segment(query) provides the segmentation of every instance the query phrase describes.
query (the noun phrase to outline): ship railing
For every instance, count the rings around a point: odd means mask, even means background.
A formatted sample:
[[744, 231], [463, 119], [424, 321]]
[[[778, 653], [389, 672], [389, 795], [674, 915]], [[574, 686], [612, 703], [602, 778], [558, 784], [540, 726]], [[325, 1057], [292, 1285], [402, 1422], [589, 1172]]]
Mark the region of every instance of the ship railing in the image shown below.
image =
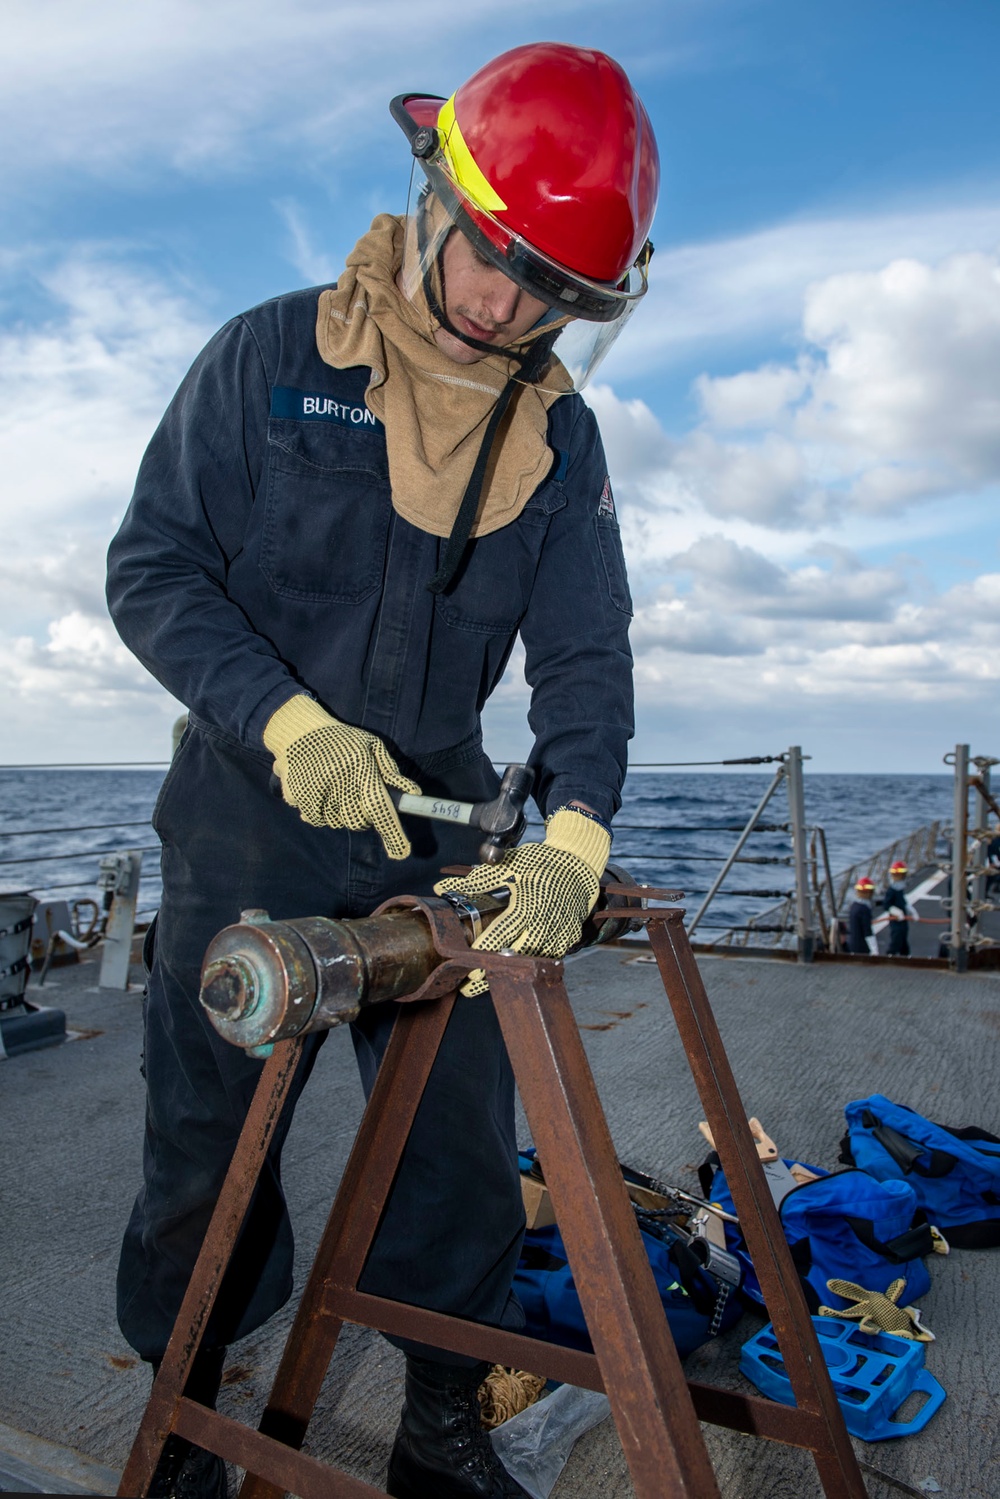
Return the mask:
[[[814, 946], [834, 952], [841, 951], [841, 922], [853, 887], [864, 874], [878, 887], [886, 887], [891, 864], [901, 860], [914, 872], [937, 869], [950, 885], [942, 900], [945, 919], [941, 948], [955, 971], [964, 971], [972, 952], [1000, 945], [1000, 938], [984, 930], [980, 918], [1000, 911], [1000, 900], [991, 898], [998, 871], [989, 864], [987, 845], [1000, 835], [1000, 801], [991, 788], [991, 772], [1000, 759], [987, 755], [972, 755], [969, 746], [960, 744], [942, 758], [954, 770], [954, 810], [951, 822], [935, 821], [914, 830], [832, 876], [824, 829], [805, 825], [800, 775], [795, 786], [794, 751], [789, 751], [788, 786], [796, 876], [794, 894], [742, 923], [704, 929], [718, 933], [708, 945], [730, 947], [768, 946], [772, 950], [796, 946], [800, 960], [809, 961]], [[781, 766], [758, 812], [777, 788], [783, 772]], [[732, 854], [712, 889], [716, 891], [734, 859]], [[733, 854], [755, 826], [753, 815]], [[997, 821], [992, 830], [988, 825], [991, 815]]]
[[[633, 762], [632, 769], [669, 769], [710, 766], [743, 766], [773, 764], [777, 767], [767, 788], [745, 824], [660, 824], [615, 822], [614, 861], [630, 869], [647, 861], [663, 867], [670, 863], [662, 852], [633, 851], [619, 835], [642, 832], [648, 834], [735, 833], [739, 836], [707, 890], [684, 888], [684, 896], [701, 902], [685, 927], [690, 938], [697, 930], [720, 933], [707, 945], [730, 944], [749, 926], [731, 923], [714, 924], [704, 919], [735, 865], [786, 866], [793, 870], [793, 887], [789, 890], [731, 888], [725, 892], [738, 899], [780, 899], [781, 905], [768, 908], [770, 920], [763, 914], [751, 919], [753, 932], [773, 934], [776, 943], [791, 935], [803, 959], [807, 961], [816, 942], [811, 901], [806, 893], [807, 871], [810, 857], [804, 813], [803, 762], [809, 758], [797, 745], [781, 753], [715, 761], [681, 762]], [[750, 837], [762, 834], [786, 834], [789, 852], [757, 854], [743, 852]], [[762, 815], [781, 786], [788, 791], [789, 821], [765, 822]], [[718, 854], [684, 854], [683, 862], [719, 864]], [[822, 848], [826, 879], [830, 879], [824, 838]], [[540, 829], [544, 824], [528, 822], [529, 829]], [[792, 911], [791, 927], [784, 913]], [[780, 920], [773, 919], [773, 912], [781, 913]]]
[[[839, 926], [855, 884], [865, 875], [879, 888], [887, 886], [890, 866], [899, 860], [915, 871], [928, 868], [943, 868], [943, 842], [950, 830], [942, 821], [934, 821], [894, 841], [836, 874], [831, 874], [824, 829], [818, 825], [810, 827], [809, 860], [809, 897], [815, 931], [822, 936], [822, 947], [835, 952], [841, 949]], [[766, 935], [773, 947], [790, 946], [795, 936], [795, 910], [791, 900], [787, 900], [748, 919], [746, 924], [724, 930], [713, 945], [748, 946], [756, 936]]]
[[[93, 903], [91, 892], [95, 887], [100, 888], [100, 864], [103, 859], [123, 853], [143, 853], [159, 851], [159, 843], [124, 842], [116, 839], [104, 842], [103, 846], [67, 849], [56, 852], [7, 855], [5, 850], [0, 856], [0, 884], [16, 884], [19, 891], [34, 895], [40, 902], [55, 894], [68, 905]], [[117, 831], [133, 827], [150, 829], [149, 818], [106, 823], [37, 828], [0, 829], [0, 840], [51, 837], [99, 831]], [[80, 877], [70, 880], [52, 880], [29, 884], [21, 882], [18, 872], [27, 869], [29, 875], [36, 872], [35, 866], [46, 864], [79, 864], [92, 859], [96, 862], [97, 872], [93, 881]], [[139, 915], [154, 915], [154, 908]]]
[[[805, 822], [803, 763], [808, 757], [795, 745], [781, 754], [712, 762], [656, 762], [634, 768], [671, 769], [689, 765], [777, 765], [773, 778], [745, 825], [615, 823], [615, 835], [644, 834], [738, 833], [736, 841], [707, 890], [685, 888], [685, 895], [702, 902], [687, 923], [688, 935], [713, 933], [706, 945], [730, 947], [765, 944], [775, 949], [794, 947], [805, 962], [815, 949], [840, 950], [840, 919], [854, 883], [864, 874], [883, 887], [891, 864], [901, 859], [913, 870], [937, 863], [946, 873], [951, 867], [939, 847], [942, 838], [953, 836], [953, 829], [938, 821], [917, 829], [834, 875], [831, 870], [824, 828]], [[976, 817], [965, 819], [965, 838], [959, 840], [963, 876], [972, 878], [962, 916], [965, 947], [991, 940], [975, 932], [977, 912], [998, 907], [984, 899], [986, 839], [996, 836], [985, 827], [987, 809], [1000, 814], [989, 788], [989, 769], [996, 762], [981, 756], [972, 760], [960, 745], [955, 753], [964, 775], [963, 793], [977, 792]], [[100, 847], [7, 855], [0, 842], [0, 883], [5, 882], [5, 870], [26, 869], [37, 875], [37, 866], [93, 858], [106, 864], [98, 872], [98, 889], [103, 892], [102, 927], [114, 893], [113, 860], [135, 855], [135, 886], [142, 854], [159, 849], [157, 843], [123, 844], [104, 838]], [[735, 864], [791, 867], [792, 889], [732, 888], [725, 893], [739, 899], [777, 902], [742, 922], [715, 923], [704, 920]], [[150, 827], [148, 818], [103, 823], [0, 830], [0, 839], [53, 837]], [[74, 912], [97, 909], [84, 880], [19, 886], [43, 901], [65, 891], [75, 892]], [[751, 835], [784, 833], [790, 841], [790, 852], [757, 854], [744, 851]], [[631, 848], [615, 844], [615, 861], [630, 867], [665, 863], [663, 853]], [[782, 785], [788, 791], [789, 821], [763, 822], [763, 812]], [[88, 762], [86, 768], [157, 767], [168, 762]], [[718, 864], [718, 855], [683, 853], [684, 862]], [[154, 909], [139, 909], [137, 891], [133, 896], [135, 921], [153, 916]], [[64, 763], [57, 767], [4, 766], [0, 769], [85, 768]], [[93, 918], [85, 935], [89, 942], [94, 926]], [[67, 935], [80, 941], [79, 930]], [[532, 831], [542, 825], [528, 822]]]
[[[949, 856], [941, 865], [949, 876], [949, 889], [943, 903], [948, 925], [946, 944], [951, 965], [958, 973], [965, 970], [971, 952], [998, 945], [997, 938], [985, 932], [979, 922], [983, 915], [1000, 911], [1000, 902], [989, 899], [996, 870], [990, 867], [987, 846], [1000, 833], [1000, 805], [991, 785], [991, 773], [1000, 760], [989, 755], [973, 755], [968, 744], [958, 744], [953, 752], [945, 754], [943, 762], [953, 768], [954, 782], [953, 820], [949, 832]], [[987, 824], [991, 815], [997, 820], [992, 830]]]
[[[30, 895], [37, 901], [30, 953], [36, 966], [42, 964], [36, 983], [44, 983], [51, 961], [83, 952], [103, 942], [99, 987], [125, 988], [134, 931], [150, 921], [155, 913], [159, 879], [147, 876], [143, 887], [142, 872], [143, 855], [159, 851], [159, 843], [154, 841], [149, 816], [94, 823], [64, 823], [42, 827], [22, 826], [0, 828], [0, 887]], [[0, 770], [166, 768], [167, 762], [61, 762], [57, 764], [1, 765]], [[79, 871], [89, 863], [95, 872], [91, 878]], [[28, 839], [35, 846], [26, 852]]]

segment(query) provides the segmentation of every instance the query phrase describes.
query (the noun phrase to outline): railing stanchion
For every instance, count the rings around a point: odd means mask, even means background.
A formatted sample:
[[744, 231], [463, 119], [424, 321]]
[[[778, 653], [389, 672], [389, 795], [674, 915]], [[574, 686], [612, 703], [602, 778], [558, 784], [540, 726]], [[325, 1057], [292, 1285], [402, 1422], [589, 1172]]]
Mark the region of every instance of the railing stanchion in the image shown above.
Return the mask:
[[968, 840], [968, 780], [969, 748], [968, 744], [957, 744], [954, 756], [954, 792], [951, 887], [951, 930], [949, 954], [951, 967], [958, 973], [966, 970], [968, 959], [966, 936], [966, 879]]

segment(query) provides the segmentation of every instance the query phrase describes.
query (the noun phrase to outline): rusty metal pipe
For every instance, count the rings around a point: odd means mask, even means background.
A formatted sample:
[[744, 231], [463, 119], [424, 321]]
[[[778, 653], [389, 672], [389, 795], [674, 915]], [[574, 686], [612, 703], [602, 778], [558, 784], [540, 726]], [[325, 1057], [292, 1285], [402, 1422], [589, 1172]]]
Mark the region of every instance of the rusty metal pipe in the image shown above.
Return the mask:
[[[420, 911], [409, 906], [392, 909], [390, 903], [369, 917], [346, 919], [314, 917], [274, 922], [265, 910], [244, 910], [239, 923], [224, 929], [209, 944], [202, 967], [200, 999], [211, 1021], [222, 1037], [256, 1055], [267, 1056], [275, 1041], [352, 1022], [365, 1006], [403, 998], [418, 991], [441, 961], [429, 924]], [[642, 905], [641, 888], [621, 869], [609, 865], [594, 914], [622, 909], [621, 919], [588, 920], [579, 947], [611, 941], [634, 927], [626, 911]], [[470, 942], [506, 908], [505, 892], [480, 898], [448, 897]], [[607, 892], [608, 884], [632, 887], [636, 896]]]

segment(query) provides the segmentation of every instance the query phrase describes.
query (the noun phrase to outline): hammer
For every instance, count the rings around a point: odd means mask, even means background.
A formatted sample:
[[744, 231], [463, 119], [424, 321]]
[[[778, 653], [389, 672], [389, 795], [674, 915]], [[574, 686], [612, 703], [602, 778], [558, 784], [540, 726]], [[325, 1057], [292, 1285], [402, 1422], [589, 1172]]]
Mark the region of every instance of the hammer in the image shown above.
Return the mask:
[[[389, 796], [400, 812], [427, 818], [465, 824], [481, 829], [488, 834], [478, 851], [481, 863], [500, 863], [507, 850], [517, 844], [525, 828], [524, 807], [533, 785], [533, 774], [526, 764], [515, 763], [506, 766], [497, 796], [493, 800], [472, 803], [430, 796], [401, 793], [393, 788], [389, 788]], [[271, 795], [281, 798], [281, 781], [272, 773], [269, 784]]]
[[497, 796], [493, 800], [471, 803], [437, 797], [400, 793], [390, 789], [390, 796], [400, 812], [428, 818], [466, 824], [484, 831], [487, 835], [478, 851], [480, 862], [493, 864], [500, 862], [508, 849], [516, 845], [525, 827], [524, 807], [533, 783], [533, 774], [527, 765], [515, 763], [506, 766]]

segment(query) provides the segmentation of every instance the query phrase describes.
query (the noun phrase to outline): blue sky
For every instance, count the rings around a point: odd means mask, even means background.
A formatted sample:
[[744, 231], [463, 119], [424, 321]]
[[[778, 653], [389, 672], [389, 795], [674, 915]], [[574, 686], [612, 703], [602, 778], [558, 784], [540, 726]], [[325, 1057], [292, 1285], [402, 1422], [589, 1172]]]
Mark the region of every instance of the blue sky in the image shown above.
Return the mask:
[[[64, 759], [67, 737], [82, 759], [164, 754], [176, 708], [118, 646], [102, 609], [102, 553], [125, 506], [140, 453], [183, 370], [214, 328], [240, 309], [283, 290], [333, 277], [375, 211], [404, 211], [410, 164], [386, 102], [410, 87], [446, 94], [492, 54], [527, 40], [551, 38], [604, 48], [622, 61], [646, 101], [661, 147], [663, 175], [651, 291], [588, 395], [602, 421], [634, 585], [639, 727], [636, 760], [682, 760], [774, 751], [798, 741], [822, 770], [933, 770], [958, 739], [985, 753], [1000, 744], [994, 704], [1000, 641], [1000, 560], [994, 516], [1000, 472], [1000, 127], [995, 102], [1000, 10], [991, 3], [675, 0], [626, 12], [603, 3], [371, 3], [90, 0], [87, 6], [7, 0], [0, 112], [0, 388], [0, 492], [8, 551], [0, 640], [9, 706], [0, 723], [0, 761]], [[524, 752], [524, 693], [516, 665], [489, 712], [490, 744], [499, 759]]]

